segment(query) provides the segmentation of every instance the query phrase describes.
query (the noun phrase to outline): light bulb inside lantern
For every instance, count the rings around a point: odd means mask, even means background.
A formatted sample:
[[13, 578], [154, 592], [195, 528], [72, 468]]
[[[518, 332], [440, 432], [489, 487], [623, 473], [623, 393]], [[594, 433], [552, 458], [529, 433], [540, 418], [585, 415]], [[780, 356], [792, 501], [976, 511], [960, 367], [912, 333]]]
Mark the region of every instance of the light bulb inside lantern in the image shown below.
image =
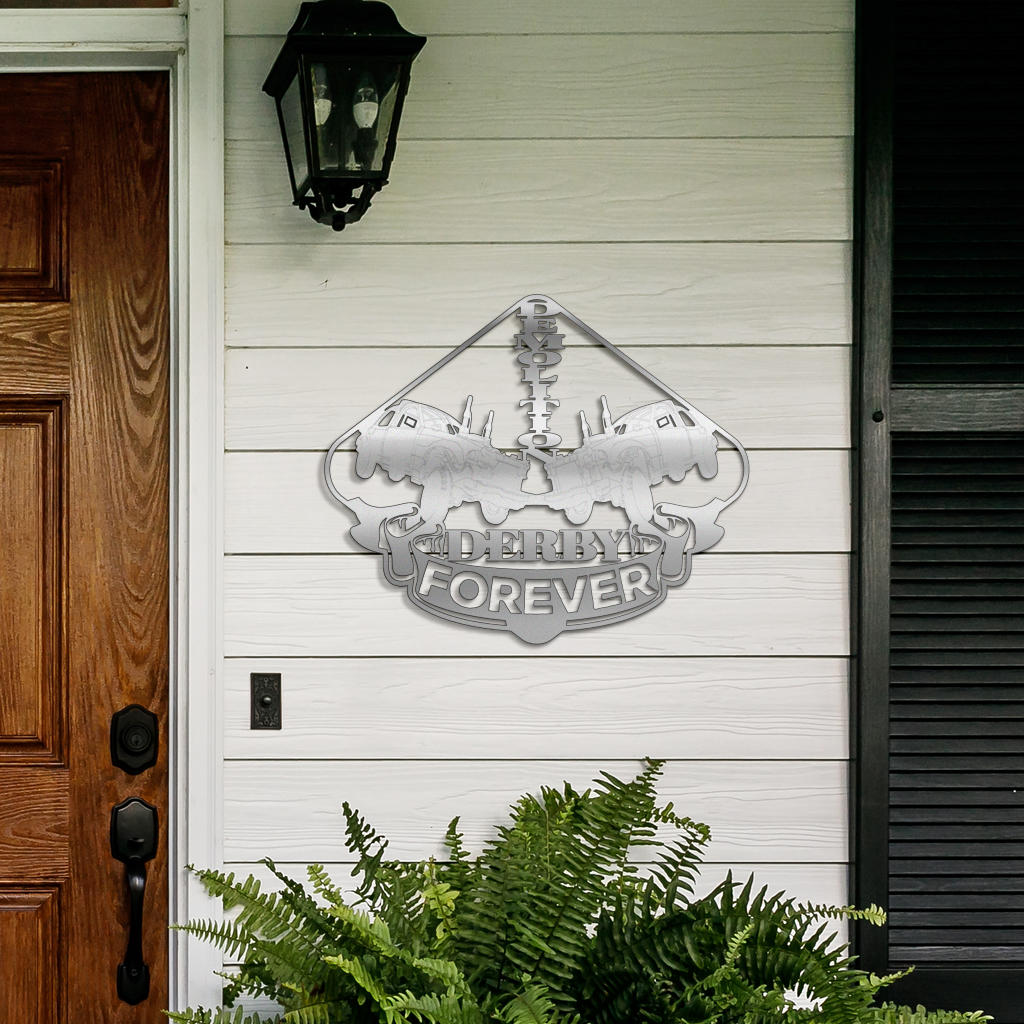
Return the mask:
[[365, 73], [360, 79], [354, 94], [352, 112], [356, 126], [360, 129], [368, 129], [373, 127], [377, 119], [379, 110], [379, 98], [373, 79]]
[[313, 103], [314, 117], [317, 128], [322, 128], [329, 118], [333, 107], [333, 102], [328, 81], [327, 68], [322, 64], [314, 64], [312, 67]]

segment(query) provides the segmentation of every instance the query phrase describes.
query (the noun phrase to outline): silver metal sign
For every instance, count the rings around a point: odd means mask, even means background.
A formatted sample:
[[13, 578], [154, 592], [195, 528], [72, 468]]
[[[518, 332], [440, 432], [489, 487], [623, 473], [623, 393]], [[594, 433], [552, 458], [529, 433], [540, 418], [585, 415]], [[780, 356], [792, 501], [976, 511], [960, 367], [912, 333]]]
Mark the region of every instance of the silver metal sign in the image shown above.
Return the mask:
[[[548, 643], [563, 631], [603, 626], [648, 612], [690, 577], [693, 556], [716, 545], [725, 534], [718, 517], [742, 495], [749, 478], [749, 457], [737, 439], [551, 298], [534, 294], [517, 302], [338, 437], [326, 453], [323, 469], [328, 492], [357, 520], [350, 534], [363, 549], [381, 556], [386, 581], [405, 590], [410, 602], [433, 615], [470, 626], [507, 630], [530, 644]], [[473, 432], [473, 396], [466, 397], [461, 418], [407, 396], [514, 315], [519, 322], [511, 338], [514, 354], [509, 366], [522, 391], [518, 404], [526, 426], [508, 449], [494, 444], [495, 412], [489, 412], [478, 434]], [[551, 391], [580, 349], [564, 346], [566, 329], [573, 329], [627, 366], [652, 387], [654, 400], [613, 418], [606, 395], [600, 397], [600, 429], [591, 429], [585, 410], [578, 410], [580, 443], [569, 448], [554, 420], [560, 403]], [[381, 506], [340, 493], [331, 466], [346, 443], [355, 449], [355, 473], [365, 481], [379, 469], [393, 482], [407, 478], [421, 488], [418, 501]], [[694, 470], [704, 481], [717, 477], [721, 442], [739, 455], [739, 481], [727, 494], [693, 505], [655, 498], [659, 485], [679, 483]], [[467, 503], [478, 503], [483, 521], [478, 529], [449, 527], [450, 513]], [[624, 517], [620, 528], [588, 528], [597, 505], [612, 506]], [[541, 508], [560, 515], [560, 529], [525, 527]], [[532, 489], [527, 479], [538, 466], [543, 475], [541, 489]]]

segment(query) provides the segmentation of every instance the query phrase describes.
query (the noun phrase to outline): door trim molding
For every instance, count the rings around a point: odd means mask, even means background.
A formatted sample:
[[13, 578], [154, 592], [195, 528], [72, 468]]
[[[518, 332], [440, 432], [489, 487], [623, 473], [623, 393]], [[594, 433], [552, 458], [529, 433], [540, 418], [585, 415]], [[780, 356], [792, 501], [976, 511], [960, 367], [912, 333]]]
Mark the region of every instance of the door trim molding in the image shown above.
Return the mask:
[[188, 19], [182, 8], [167, 8], [143, 10], [89, 9], [70, 10], [49, 8], [32, 10], [20, 9], [1, 12], [0, 19], [3, 40], [2, 49], [5, 53], [22, 49], [41, 57], [49, 56], [48, 45], [65, 50], [73, 44], [75, 50], [101, 50], [109, 48], [116, 52], [125, 49], [163, 51], [185, 46], [189, 33]]
[[[169, 70], [172, 113], [170, 218], [172, 378], [171, 467], [171, 630], [170, 731], [169, 916], [172, 921], [222, 917], [221, 906], [183, 873], [186, 863], [218, 867], [223, 860], [222, 827], [222, 651], [223, 483], [224, 219], [223, 34], [224, 0], [191, 0], [189, 7], [146, 11], [78, 10], [0, 11], [0, 71]], [[221, 957], [215, 948], [174, 931], [170, 940], [170, 1006], [219, 1005]]]

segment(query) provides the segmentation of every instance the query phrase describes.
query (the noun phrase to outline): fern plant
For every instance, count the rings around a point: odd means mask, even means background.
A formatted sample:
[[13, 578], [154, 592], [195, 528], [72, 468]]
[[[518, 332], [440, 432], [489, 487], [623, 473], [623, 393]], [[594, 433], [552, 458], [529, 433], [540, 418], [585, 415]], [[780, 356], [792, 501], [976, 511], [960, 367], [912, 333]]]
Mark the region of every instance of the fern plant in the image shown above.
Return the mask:
[[929, 1011], [919, 1004], [916, 1008], [900, 1007], [890, 1003], [885, 1003], [876, 1010], [873, 1020], [876, 1024], [969, 1024], [969, 1022], [984, 1022], [992, 1019], [980, 1011], [961, 1013], [943, 1011]]
[[[308, 868], [308, 887], [265, 862], [282, 886], [279, 892], [263, 892], [258, 880], [206, 869], [196, 873], [233, 915], [223, 922], [195, 921], [183, 929], [217, 944], [238, 969], [225, 975], [224, 1008], [167, 1014], [181, 1024], [262, 1024], [258, 1015], [231, 1008], [240, 995], [268, 998], [283, 1008], [272, 1020], [295, 1024], [810, 1024], [964, 1024], [989, 1020], [982, 1014], [943, 1014], [873, 1003], [876, 992], [897, 977], [877, 978], [858, 970], [831, 934], [832, 922], [845, 918], [884, 922], [881, 910], [809, 906], [728, 878], [705, 897], [694, 896], [695, 879], [710, 835], [708, 828], [658, 803], [656, 787], [664, 763], [648, 760], [634, 779], [624, 782], [604, 773], [583, 793], [566, 784], [521, 797], [479, 855], [469, 854], [455, 818], [446, 830], [447, 860], [408, 863], [387, 858], [387, 840], [346, 803], [346, 846], [355, 859], [355, 899], [347, 900], [320, 865]], [[810, 1000], [810, 1008], [796, 1008], [795, 992]], [[644, 877], [636, 869], [637, 855], [648, 865]]]
[[[821, 1019], [838, 1024], [852, 1024], [866, 1020], [873, 992], [828, 931], [830, 921], [844, 919], [885, 920], [878, 908], [864, 910], [798, 904], [780, 895], [769, 896], [766, 888], [754, 894], [752, 879], [739, 888], [730, 876], [708, 896], [654, 918], [650, 915], [630, 896], [602, 915], [580, 977], [577, 1005], [590, 1024], [617, 1024], [622, 1021], [741, 1021], [753, 1024], [784, 1019], [791, 1024]], [[796, 1010], [789, 995], [799, 991], [814, 1000], [814, 1010]]]

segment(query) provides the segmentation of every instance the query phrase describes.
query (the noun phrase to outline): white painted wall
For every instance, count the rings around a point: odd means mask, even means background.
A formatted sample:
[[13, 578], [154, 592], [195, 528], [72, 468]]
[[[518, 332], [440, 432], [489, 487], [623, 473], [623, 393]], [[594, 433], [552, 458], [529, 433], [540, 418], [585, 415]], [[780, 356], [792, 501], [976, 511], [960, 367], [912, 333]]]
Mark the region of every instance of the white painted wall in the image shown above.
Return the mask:
[[[853, 0], [591, 0], [498, 2], [392, 0], [404, 27], [431, 37], [415, 67], [391, 183], [362, 222], [337, 236], [291, 207], [274, 112], [259, 86], [296, 11], [295, 0], [228, 0], [226, 21], [227, 317], [225, 459], [225, 859], [242, 868], [267, 854], [285, 863], [344, 861], [339, 803], [347, 798], [389, 834], [398, 856], [436, 855], [445, 823], [457, 812], [475, 841], [519, 792], [564, 778], [583, 784], [601, 767], [628, 776], [642, 754], [669, 758], [663, 794], [713, 828], [710, 877], [731, 866], [813, 899], [846, 902], [850, 265]], [[659, 375], [748, 444], [753, 478], [747, 496], [724, 516], [726, 542], [698, 560], [691, 581], [652, 613], [609, 629], [564, 635], [542, 649], [526, 648], [511, 636], [457, 628], [414, 611], [380, 577], [378, 560], [354, 551], [344, 515], [330, 505], [317, 480], [321, 453], [339, 432], [519, 297], [544, 290]], [[285, 728], [279, 733], [249, 731], [248, 674], [282, 672]], [[463, 388], [484, 396], [498, 349], [466, 357]], [[602, 371], [583, 369], [565, 387], [592, 395]]]

